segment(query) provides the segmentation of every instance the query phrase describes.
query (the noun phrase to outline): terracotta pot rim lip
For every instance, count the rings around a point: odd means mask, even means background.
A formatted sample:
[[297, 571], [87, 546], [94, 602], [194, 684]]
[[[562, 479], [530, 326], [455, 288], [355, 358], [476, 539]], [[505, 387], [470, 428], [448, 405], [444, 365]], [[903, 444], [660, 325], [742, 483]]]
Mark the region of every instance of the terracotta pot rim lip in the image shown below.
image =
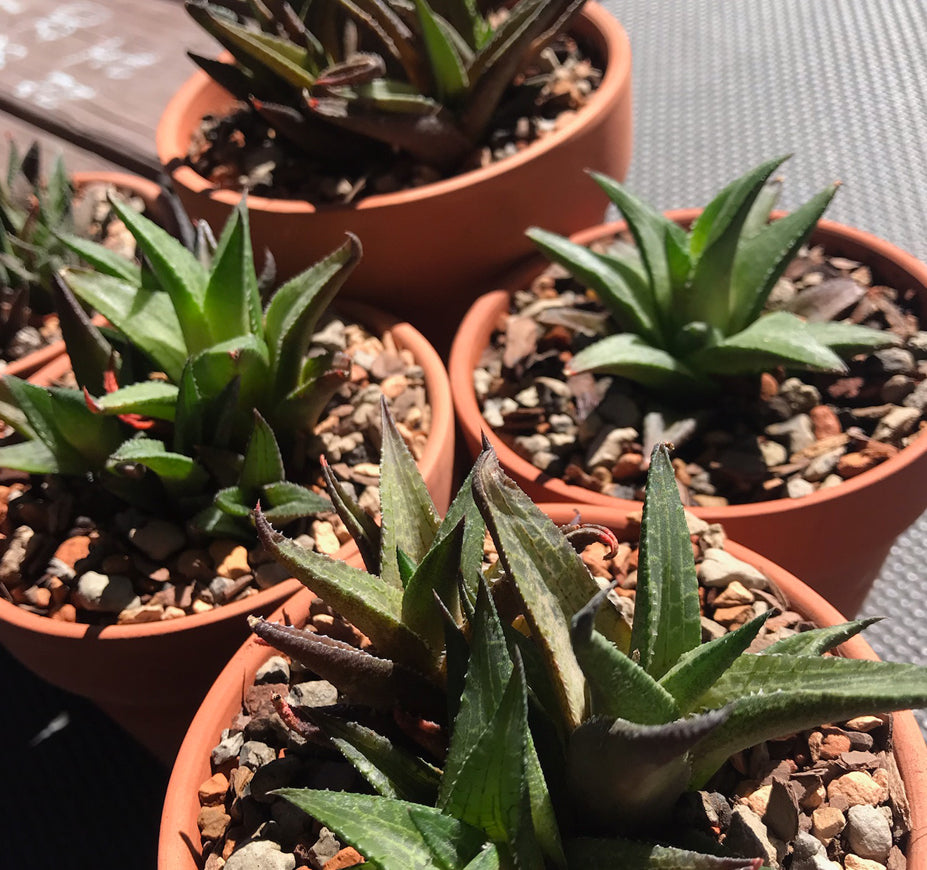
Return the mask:
[[[619, 92], [630, 87], [631, 49], [628, 36], [620, 22], [595, 0], [587, 0], [578, 20], [598, 34], [608, 59], [601, 84], [585, 107], [562, 128], [533, 143], [517, 154], [492, 164], [410, 190], [369, 196], [352, 206], [316, 206], [304, 200], [279, 199], [248, 195], [248, 206], [251, 211], [291, 214], [319, 214], [364, 211], [394, 207], [447, 195], [461, 189], [489, 183], [499, 174], [516, 170], [523, 164], [542, 156], [574, 136], [577, 130], [592, 124], [611, 109]], [[177, 139], [183, 107], [209, 86], [218, 88], [203, 70], [194, 73], [171, 98], [160, 119], [156, 131], [156, 146], [161, 163], [165, 167], [180, 157]], [[231, 207], [241, 200], [241, 192], [217, 188], [189, 166], [183, 165], [171, 170], [171, 176], [178, 185]]]
[[[233, 679], [237, 688], [241, 689], [241, 679], [251, 671], [254, 655], [263, 653], [269, 657], [273, 650], [261, 646], [253, 635], [244, 641], [217, 677], [194, 716], [172, 767], [160, 824], [158, 855], [158, 869], [164, 870], [165, 847], [173, 853], [172, 841], [179, 837], [177, 823], [179, 814], [174, 811], [174, 804], [186, 800], [176, 791], [189, 770], [195, 769], [204, 745], [213, 738], [216, 722], [204, 712], [207, 707], [214, 707], [227, 691], [225, 684]], [[732, 554], [756, 567], [781, 589], [788, 599], [802, 615], [821, 626], [838, 624], [847, 621], [829, 602], [789, 571], [753, 550], [728, 539], [724, 545]], [[901, 733], [908, 739], [905, 745], [905, 771], [909, 777], [923, 765], [927, 752], [913, 739], [921, 735], [912, 712], [908, 710], [893, 712], [896, 738], [894, 750], [897, 759]], [[845, 654], [854, 658], [878, 660], [878, 656], [863, 636], [857, 634], [839, 647]], [[573, 502], [538, 502], [537, 506], [546, 512], [570, 511], [576, 509], [593, 513], [610, 512], [609, 506], [584, 504]], [[624, 518], [618, 515], [610, 517], [608, 525], [625, 526]], [[291, 602], [309, 595], [315, 597], [310, 589], [301, 589]], [[916, 830], [912, 825], [911, 834], [923, 829], [923, 821], [918, 819], [922, 826]], [[267, 619], [277, 618], [273, 612]], [[905, 783], [912, 792], [907, 777]], [[909, 853], [916, 847], [912, 843]]]
[[[81, 640], [90, 635], [101, 641], [132, 640], [195, 629], [218, 622], [243, 616], [286, 594], [286, 599], [304, 587], [299, 580], [291, 578], [265, 590], [206, 612], [170, 620], [132, 625], [113, 625], [98, 627], [85, 623], [67, 623], [32, 613], [0, 597], [0, 620], [32, 632], [77, 640]], [[381, 335], [387, 331], [393, 333], [401, 347], [412, 349], [415, 359], [426, 371], [426, 394], [432, 413], [432, 424], [422, 457], [418, 464], [423, 477], [439, 466], [444, 446], [453, 430], [453, 414], [451, 393], [444, 367], [437, 352], [422, 334], [410, 324], [372, 306], [350, 300], [340, 300], [339, 307], [355, 311], [371, 325], [384, 325]], [[352, 540], [340, 547], [334, 558], [344, 561], [356, 548]], [[49, 366], [62, 362], [59, 356]]]
[[[466, 348], [457, 351], [452, 347], [449, 366], [452, 381], [466, 374], [466, 392], [455, 391], [455, 401], [462, 430], [469, 436], [478, 438], [479, 432], [485, 431], [505, 466], [509, 467], [523, 478], [535, 481], [549, 492], [552, 498], [595, 506], [615, 505], [619, 509], [639, 510], [642, 502], [607, 496], [564, 482], [559, 478], [550, 477], [521, 457], [486, 425], [472, 386], [472, 371], [464, 373]], [[927, 431], [922, 431], [916, 440], [885, 461], [836, 486], [823, 489], [797, 499], [780, 498], [747, 504], [712, 507], [686, 507], [697, 516], [722, 523], [732, 519], [743, 519], [798, 510], [845, 498], [877, 481], [900, 473], [927, 452]], [[865, 246], [882, 258], [890, 260], [910, 274], [923, 290], [927, 303], [927, 265], [900, 247], [864, 230], [822, 218], [815, 230]], [[572, 235], [570, 239], [584, 243], [616, 233], [626, 228], [625, 221], [613, 221], [582, 230]], [[511, 289], [501, 289], [488, 292], [478, 299], [464, 317], [460, 327], [474, 329], [479, 325], [475, 315], [481, 302], [488, 307], [492, 301], [511, 296]], [[682, 222], [694, 219], [702, 208], [680, 208], [663, 212], [667, 218]], [[474, 420], [478, 433], [474, 437]]]
[[86, 171], [77, 171], [70, 174], [73, 185], [78, 188], [92, 184], [112, 184], [119, 187], [136, 192], [147, 201], [155, 202], [163, 190], [158, 183], [149, 179], [128, 172], [101, 170], [90, 170]]

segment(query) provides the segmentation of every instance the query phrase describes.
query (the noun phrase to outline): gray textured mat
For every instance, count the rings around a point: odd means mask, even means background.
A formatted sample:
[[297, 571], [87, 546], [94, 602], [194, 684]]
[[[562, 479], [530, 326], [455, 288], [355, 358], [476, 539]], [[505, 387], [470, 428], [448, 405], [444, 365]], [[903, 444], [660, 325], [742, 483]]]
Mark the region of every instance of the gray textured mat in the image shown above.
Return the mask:
[[[728, 0], [609, 0], [604, 4], [620, 19], [630, 34], [634, 61], [635, 145], [628, 182], [633, 191], [660, 208], [702, 205], [729, 180], [771, 155], [793, 153], [785, 167], [784, 208], [792, 208], [836, 178], [844, 182], [826, 216], [868, 230], [927, 260], [927, 5], [918, 0], [759, 0], [750, 4]], [[925, 514], [896, 544], [864, 606], [863, 614], [888, 617], [867, 631], [867, 638], [883, 658], [927, 664], [927, 518]], [[927, 713], [920, 711], [919, 722], [927, 729]]]

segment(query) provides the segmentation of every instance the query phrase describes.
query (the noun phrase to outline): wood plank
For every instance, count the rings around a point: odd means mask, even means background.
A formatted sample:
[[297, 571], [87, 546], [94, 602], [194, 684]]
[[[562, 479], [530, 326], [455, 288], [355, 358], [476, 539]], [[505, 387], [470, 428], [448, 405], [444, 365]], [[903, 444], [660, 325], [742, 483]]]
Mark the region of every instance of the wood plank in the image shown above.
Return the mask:
[[[127, 1], [121, 0], [0, 0], [0, 111], [66, 140], [103, 152], [106, 159], [153, 177], [157, 169], [153, 135], [159, 116], [168, 99], [195, 68], [186, 56], [187, 49], [213, 56], [218, 47], [189, 17], [181, 4], [172, 0]], [[3, 130], [11, 129], [13, 125], [0, 115]]]

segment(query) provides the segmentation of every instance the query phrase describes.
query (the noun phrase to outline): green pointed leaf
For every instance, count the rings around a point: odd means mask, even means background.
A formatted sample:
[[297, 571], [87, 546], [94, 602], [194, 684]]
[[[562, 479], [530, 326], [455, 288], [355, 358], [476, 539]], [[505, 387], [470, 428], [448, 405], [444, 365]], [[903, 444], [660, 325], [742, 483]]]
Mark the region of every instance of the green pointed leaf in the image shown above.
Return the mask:
[[63, 233], [58, 235], [63, 244], [75, 253], [95, 270], [111, 277], [118, 278], [125, 282], [136, 286], [141, 283], [141, 270], [138, 265], [124, 256], [110, 250], [102, 245], [75, 235]]
[[439, 773], [433, 766], [395, 745], [385, 737], [355, 722], [343, 720], [323, 713], [316, 708], [310, 711], [312, 720], [321, 727], [342, 754], [370, 784], [379, 795], [415, 803], [433, 805], [437, 795], [440, 778]]
[[161, 381], [143, 381], [120, 388], [113, 392], [105, 394], [94, 400], [97, 409], [102, 413], [112, 415], [137, 414], [162, 420], [173, 421], [178, 393], [178, 386]]
[[356, 543], [368, 572], [375, 575], [380, 574], [380, 527], [373, 518], [363, 509], [349, 492], [344, 488], [333, 474], [329, 465], [323, 455], [321, 465], [326, 488], [335, 510]]
[[847, 322], [837, 321], [805, 321], [805, 329], [816, 341], [843, 356], [861, 352], [870, 352], [879, 348], [897, 344], [901, 341], [898, 336], [887, 330], [879, 330]]
[[658, 725], [641, 725], [621, 719], [597, 718], [588, 720], [571, 733], [567, 749], [567, 784], [574, 817], [583, 819], [589, 829], [607, 830], [614, 828], [616, 818], [624, 830], [653, 826], [655, 819], [665, 818], [686, 788], [690, 775], [689, 752], [718, 729], [728, 717], [730, 711], [722, 709]]
[[698, 788], [733, 753], [771, 738], [783, 736], [828, 722], [839, 722], [857, 716], [927, 706], [927, 669], [913, 665], [837, 658], [816, 658], [803, 655], [747, 655], [740, 657], [698, 702], [700, 707], [714, 707], [732, 702], [732, 712], [729, 720], [695, 749], [692, 785]]
[[[502, 564], [515, 586], [524, 605], [524, 612], [557, 692], [561, 715], [568, 728], [574, 728], [586, 717], [585, 678], [573, 654], [567, 621], [599, 590], [579, 556], [557, 528], [503, 473], [493, 452], [485, 449], [474, 466], [473, 494], [496, 546]], [[610, 634], [617, 636], [619, 627], [612, 623]], [[607, 618], [616, 614], [603, 611]]]
[[187, 353], [177, 316], [166, 293], [147, 289], [96, 272], [68, 269], [62, 275], [66, 284], [77, 297], [108, 319], [135, 346], [152, 360], [156, 368], [166, 373], [170, 380], [177, 382], [187, 358]]
[[474, 596], [480, 579], [484, 575], [482, 570], [486, 527], [472, 494], [472, 479], [473, 473], [471, 469], [452, 501], [435, 535], [435, 542], [442, 540], [445, 536], [452, 533], [462, 521], [464, 525], [464, 532], [460, 556], [459, 569], [466, 586]]
[[750, 645], [773, 611], [768, 611], [751, 620], [736, 630], [702, 644], [682, 656], [676, 664], [658, 682], [675, 700], [681, 715], [692, 711], [698, 698], [705, 693]]
[[385, 583], [398, 587], [401, 585], [398, 569], [396, 552], [399, 548], [416, 563], [420, 562], [432, 546], [439, 524], [434, 505], [417, 465], [396, 427], [386, 403], [381, 400], [381, 426], [382, 436], [380, 474], [381, 527], [380, 533], [381, 547], [380, 559], [381, 575]]
[[163, 443], [155, 439], [144, 437], [138, 437], [122, 443], [116, 451], [111, 454], [106, 464], [109, 471], [118, 474], [122, 464], [141, 465], [149, 469], [157, 475], [168, 491], [176, 495], [200, 491], [205, 484], [208, 476], [204, 468], [187, 455], [168, 451]]
[[805, 631], [789, 637], [783, 638], [763, 650], [759, 654], [777, 654], [818, 656], [830, 651], [871, 625], [881, 621], [881, 617], [871, 617], [833, 626]]
[[248, 517], [253, 507], [242, 488], [238, 486], [222, 488], [215, 494], [214, 505], [225, 514], [236, 517]]
[[[482, 832], [436, 809], [385, 797], [315, 790], [281, 789], [275, 792], [319, 821], [360, 852], [372, 864], [381, 870], [449, 870], [446, 853], [439, 861], [428, 842], [440, 842], [456, 856], [454, 866], [464, 866], [480, 852], [485, 842]], [[427, 838], [422, 833], [423, 828], [429, 834]]]
[[254, 411], [254, 425], [244, 457], [239, 485], [245, 493], [255, 493], [263, 486], [283, 481], [285, 477], [284, 465], [274, 433], [259, 412]]
[[355, 236], [348, 234], [348, 240], [333, 252], [286, 283], [275, 292], [267, 308], [265, 316], [265, 335], [275, 379], [275, 397], [282, 398], [289, 394], [297, 385], [311, 335], [321, 315], [327, 308], [362, 255], [360, 244]]
[[574, 652], [587, 681], [591, 700], [591, 715], [614, 719], [619, 717], [634, 722], [651, 725], [663, 724], [679, 717], [680, 711], [672, 695], [658, 683], [639, 665], [593, 629], [593, 617], [607, 594], [602, 590], [573, 618], [571, 636]]
[[250, 237], [246, 198], [242, 197], [226, 223], [214, 254], [204, 293], [203, 313], [215, 343], [250, 333], [261, 333], [263, 324], [260, 293], [256, 276]]
[[0, 467], [17, 470], [31, 474], [50, 474], [73, 473], [73, 470], [60, 462], [55, 452], [42, 442], [37, 440], [32, 440], [0, 447]]
[[568, 372], [575, 373], [587, 371], [620, 376], [656, 389], [704, 389], [706, 385], [695, 372], [671, 354], [647, 343], [645, 339], [633, 333], [625, 332], [608, 336], [588, 346], [574, 356], [568, 363]]
[[454, 618], [459, 620], [460, 614], [457, 593], [461, 552], [464, 536], [464, 525], [461, 521], [455, 530], [436, 541], [417, 566], [404, 586], [402, 613], [403, 621], [433, 649], [436, 655], [440, 654], [444, 637], [444, 628], [434, 601], [436, 594]]
[[276, 481], [261, 487], [260, 498], [265, 515], [269, 522], [287, 523], [295, 519], [332, 511], [332, 504], [328, 499], [299, 484], [285, 481]]
[[761, 314], [771, 291], [801, 246], [805, 243], [836, 192], [838, 185], [831, 185], [790, 214], [773, 222], [751, 238], [741, 238], [735, 255], [731, 277], [731, 291], [729, 333], [736, 333], [758, 318]]
[[702, 321], [710, 324], [727, 334], [734, 330], [731, 319], [735, 304], [732, 276], [737, 251], [744, 225], [750, 214], [754, 203], [772, 172], [785, 160], [783, 156], [765, 162], [730, 184], [706, 207], [693, 226], [690, 235], [690, 252], [695, 263], [691, 281], [682, 299], [681, 322]]
[[652, 676], [658, 679], [677, 663], [681, 656], [700, 645], [701, 637], [698, 585], [688, 529], [667, 447], [661, 444], [656, 446], [652, 454], [643, 512], [635, 610], [632, 630], [631, 649], [639, 653], [641, 666]]
[[686, 360], [690, 365], [706, 372], [729, 375], [760, 372], [781, 365], [803, 369], [840, 372], [847, 370], [844, 362], [830, 349], [816, 340], [804, 321], [792, 314], [781, 310], [764, 315], [740, 332], [693, 354]]
[[[565, 237], [532, 226], [525, 232], [546, 257], [563, 266], [580, 281], [594, 289], [611, 315], [621, 327], [653, 341], [658, 342], [658, 328], [654, 302], [649, 287], [641, 288], [626, 281], [627, 276], [620, 271], [607, 259], [599, 256], [584, 246], [575, 244]], [[641, 289], [646, 289], [647, 295], [641, 295]]]
[[365, 572], [306, 549], [273, 530], [260, 511], [255, 517], [255, 524], [262, 543], [291, 573], [345, 618], [360, 628], [371, 640], [382, 655], [416, 666], [427, 668], [431, 661], [431, 655], [423, 641], [402, 624], [402, 591]]
[[210, 345], [212, 340], [202, 307], [207, 278], [205, 270], [196, 258], [184, 246], [156, 224], [115, 199], [111, 199], [112, 208], [133, 235], [140, 250], [144, 253], [161, 288], [169, 296], [186, 343], [188, 356]]
[[744, 224], [742, 234], [743, 239], [751, 239], [767, 227], [770, 221], [772, 211], [778, 201], [782, 187], [782, 178], [771, 178], [763, 187], [757, 197]]
[[654, 307], [662, 311], [671, 311], [675, 296], [672, 278], [674, 271], [670, 267], [670, 245], [674, 251], [673, 260], [678, 270], [678, 250], [680, 238], [676, 226], [661, 214], [634, 196], [618, 182], [599, 173], [591, 172], [591, 176], [605, 192], [626, 219], [649, 276]]
[[441, 21], [432, 11], [426, 0], [415, 0], [415, 8], [422, 31], [424, 45], [427, 52], [438, 99], [443, 102], [452, 100], [460, 94], [468, 87], [469, 83], [462, 59], [453, 41], [448, 38], [446, 23]]
[[570, 867], [581, 868], [620, 868], [624, 870], [761, 870], [762, 858], [716, 857], [674, 847], [650, 844], [618, 838], [601, 839], [577, 838], [568, 842], [567, 853]]

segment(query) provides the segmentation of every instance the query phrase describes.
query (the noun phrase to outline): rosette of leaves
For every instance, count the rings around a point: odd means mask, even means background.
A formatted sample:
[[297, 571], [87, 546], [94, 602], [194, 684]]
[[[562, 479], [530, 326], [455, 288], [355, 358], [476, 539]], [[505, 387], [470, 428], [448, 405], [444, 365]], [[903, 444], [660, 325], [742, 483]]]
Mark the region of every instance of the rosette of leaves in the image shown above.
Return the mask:
[[618, 331], [597, 340], [576, 354], [568, 365], [571, 372], [593, 372], [623, 376], [653, 388], [676, 393], [715, 391], [721, 376], [759, 373], [780, 366], [790, 369], [842, 372], [847, 368], [841, 357], [895, 343], [893, 334], [850, 323], [803, 318], [784, 310], [763, 313], [770, 293], [830, 202], [838, 185], [829, 186], [793, 212], [777, 220], [768, 220], [782, 183], [769, 178], [786, 157], [771, 159], [724, 188], [705, 208], [688, 232], [638, 199], [616, 181], [594, 172], [592, 176], [627, 220], [635, 245], [600, 254], [543, 229], [532, 228], [526, 233], [546, 256], [565, 267], [576, 279], [595, 291]]
[[27, 323], [31, 309], [47, 312], [53, 309], [51, 286], [53, 273], [68, 262], [76, 262], [76, 258], [58, 238], [57, 233], [73, 231], [72, 208], [73, 191], [62, 158], [58, 158], [47, 181], [42, 180], [40, 152], [35, 142], [23, 156], [11, 140], [9, 159], [5, 175], [0, 181], [0, 315], [0, 345], [6, 346], [14, 334]]
[[[277, 0], [186, 0], [189, 14], [235, 57], [232, 64], [191, 55], [192, 59], [232, 95], [249, 103], [282, 136], [312, 154], [343, 157], [346, 149], [364, 149], [364, 140], [387, 144], [445, 172], [453, 170], [487, 138], [493, 118], [521, 68], [566, 26], [585, 0], [518, 0], [505, 10], [484, 14], [473, 0], [323, 0], [302, 4]], [[540, 83], [521, 85], [521, 98], [532, 98]]]
[[[326, 403], [348, 376], [347, 361], [334, 351], [309, 346], [319, 319], [359, 259], [360, 243], [351, 235], [338, 249], [277, 289], [263, 309], [244, 203], [233, 212], [211, 254], [201, 231], [197, 255], [152, 222], [113, 199], [114, 210], [133, 235], [145, 261], [138, 266], [96, 244], [70, 236], [64, 240], [91, 268], [67, 268], [58, 284], [60, 318], [79, 389], [37, 386], [8, 376], [0, 384], [0, 415], [24, 437], [21, 442], [0, 448], [0, 465], [38, 474], [91, 475], [127, 502], [189, 518], [203, 532], [251, 536], [249, 513], [259, 499], [281, 523], [331, 508], [329, 501], [299, 484], [308, 478], [306, 444]], [[101, 329], [93, 324], [78, 301], [101, 313], [111, 325]]]
[[[680, 829], [672, 807], [687, 789], [701, 787], [729, 755], [760, 742], [833, 720], [927, 704], [927, 668], [821, 656], [864, 628], [868, 620], [812, 630], [780, 640], [758, 655], [745, 652], [770, 614], [766, 613], [724, 637], [702, 644], [697, 580], [689, 535], [666, 446], [653, 451], [644, 509], [635, 614], [630, 631], [598, 588], [576, 550], [592, 537], [608, 539], [603, 529], [560, 531], [502, 472], [490, 449], [485, 450], [443, 522], [438, 523], [399, 439], [385, 423], [381, 475], [385, 491], [380, 528], [335, 487], [332, 498], [352, 524], [370, 573], [301, 550], [257, 516], [261, 540], [286, 566], [370, 636], [372, 653], [291, 627], [252, 620], [256, 634], [339, 686], [349, 702], [395, 710], [397, 722], [421, 716], [441, 725], [448, 744], [422, 751], [351, 718], [349, 708], [295, 711], [276, 699], [285, 721], [308, 736], [321, 731], [367, 779], [372, 795], [293, 788], [278, 790], [381, 868], [578, 868], [759, 870], [761, 858], [724, 854], [723, 845], [693, 845], [695, 834]], [[500, 558], [495, 569], [481, 571], [476, 560], [485, 522]]]

